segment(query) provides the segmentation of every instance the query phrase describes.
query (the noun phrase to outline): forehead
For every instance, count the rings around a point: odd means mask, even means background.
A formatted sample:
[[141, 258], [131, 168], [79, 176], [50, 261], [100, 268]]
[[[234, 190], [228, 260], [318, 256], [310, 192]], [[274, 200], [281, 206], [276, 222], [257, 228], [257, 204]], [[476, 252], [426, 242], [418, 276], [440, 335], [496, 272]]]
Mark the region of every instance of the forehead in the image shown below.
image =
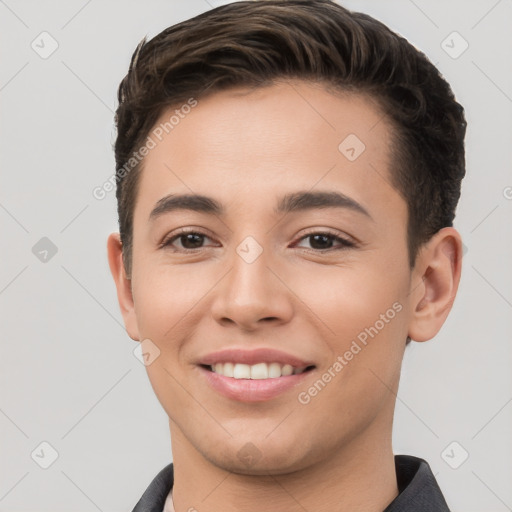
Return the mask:
[[171, 192], [213, 195], [219, 200], [248, 209], [264, 205], [260, 199], [274, 197], [278, 189], [288, 192], [298, 189], [326, 188], [335, 189], [364, 204], [389, 204], [398, 194], [390, 184], [390, 148], [392, 137], [390, 126], [375, 100], [363, 94], [328, 92], [322, 85], [297, 81], [280, 83], [257, 89], [237, 88], [219, 92], [198, 99], [194, 107], [176, 105], [164, 112], [150, 133], [154, 146], [144, 160], [138, 192], [140, 207], [147, 216], [156, 202]]

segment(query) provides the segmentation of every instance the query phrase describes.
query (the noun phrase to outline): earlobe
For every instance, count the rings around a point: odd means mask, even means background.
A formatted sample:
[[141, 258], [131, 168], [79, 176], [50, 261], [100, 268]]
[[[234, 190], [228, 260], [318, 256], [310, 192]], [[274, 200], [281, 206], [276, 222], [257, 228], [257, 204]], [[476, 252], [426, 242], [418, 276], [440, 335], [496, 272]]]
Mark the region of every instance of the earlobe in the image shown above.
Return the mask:
[[428, 341], [438, 333], [445, 321], [453, 305], [460, 281], [462, 262], [462, 242], [460, 234], [453, 227], [446, 227], [437, 232], [425, 246], [419, 254], [411, 282], [411, 289], [409, 293], [411, 310], [411, 321], [409, 327], [409, 336], [416, 341]]
[[132, 292], [132, 281], [127, 277], [123, 261], [122, 246], [119, 233], [113, 233], [108, 236], [107, 247], [108, 259], [110, 270], [116, 286], [119, 305], [124, 321], [126, 330], [129, 336], [135, 341], [139, 341], [140, 339], [135, 312], [134, 302]]

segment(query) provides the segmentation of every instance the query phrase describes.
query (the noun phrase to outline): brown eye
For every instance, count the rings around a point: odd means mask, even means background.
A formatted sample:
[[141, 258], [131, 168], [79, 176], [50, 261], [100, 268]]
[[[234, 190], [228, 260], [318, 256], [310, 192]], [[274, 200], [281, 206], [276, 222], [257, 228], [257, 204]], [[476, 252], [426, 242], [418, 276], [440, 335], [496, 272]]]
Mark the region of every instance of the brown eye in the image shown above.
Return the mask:
[[186, 233], [188, 234], [183, 234], [179, 236], [180, 243], [181, 243], [183, 248], [190, 249], [197, 248], [201, 246], [204, 241], [204, 236], [198, 233]]
[[211, 240], [208, 236], [200, 232], [183, 230], [179, 233], [168, 238], [161, 244], [161, 247], [172, 249], [179, 251], [184, 251], [204, 248], [204, 240]]
[[356, 246], [354, 245], [356, 244], [346, 239], [334, 234], [328, 233], [316, 232], [318, 233], [311, 233], [301, 238], [301, 241], [308, 240], [310, 245], [310, 248], [314, 250], [321, 251], [334, 250], [347, 248]]

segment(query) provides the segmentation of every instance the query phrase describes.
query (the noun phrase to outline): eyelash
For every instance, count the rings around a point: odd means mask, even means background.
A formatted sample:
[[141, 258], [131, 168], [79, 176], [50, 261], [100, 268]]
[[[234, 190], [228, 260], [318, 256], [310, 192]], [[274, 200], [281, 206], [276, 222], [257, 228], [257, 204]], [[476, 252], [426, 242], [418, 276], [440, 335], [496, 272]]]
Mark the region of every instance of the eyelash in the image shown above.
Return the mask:
[[[317, 253], [324, 253], [332, 251], [341, 250], [352, 248], [356, 248], [358, 246], [356, 243], [338, 235], [328, 230], [322, 231], [312, 231], [302, 236], [296, 243], [315, 235], [321, 235], [326, 236], [341, 244], [341, 246], [322, 249], [307, 248], [305, 249]], [[198, 230], [183, 228], [177, 233], [163, 240], [163, 241], [160, 245], [161, 248], [167, 248], [175, 252], [187, 253], [194, 252], [198, 252], [206, 248], [205, 247], [201, 247], [193, 249], [182, 249], [172, 248], [172, 243], [176, 240], [188, 234], [193, 234], [202, 236], [207, 238], [211, 238], [208, 235]]]

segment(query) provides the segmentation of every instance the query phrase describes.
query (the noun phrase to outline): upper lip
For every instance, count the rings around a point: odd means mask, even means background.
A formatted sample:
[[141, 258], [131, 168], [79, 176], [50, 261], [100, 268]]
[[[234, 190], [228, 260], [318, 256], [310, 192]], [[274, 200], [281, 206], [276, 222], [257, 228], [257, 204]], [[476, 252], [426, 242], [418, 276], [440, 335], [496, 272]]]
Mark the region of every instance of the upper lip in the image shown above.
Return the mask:
[[314, 365], [313, 363], [284, 352], [269, 348], [259, 348], [250, 350], [239, 348], [230, 348], [208, 354], [200, 359], [199, 364], [206, 365], [213, 365], [217, 363], [225, 363], [227, 362], [252, 365], [259, 363], [278, 363], [282, 365], [288, 364], [296, 368], [300, 368]]

